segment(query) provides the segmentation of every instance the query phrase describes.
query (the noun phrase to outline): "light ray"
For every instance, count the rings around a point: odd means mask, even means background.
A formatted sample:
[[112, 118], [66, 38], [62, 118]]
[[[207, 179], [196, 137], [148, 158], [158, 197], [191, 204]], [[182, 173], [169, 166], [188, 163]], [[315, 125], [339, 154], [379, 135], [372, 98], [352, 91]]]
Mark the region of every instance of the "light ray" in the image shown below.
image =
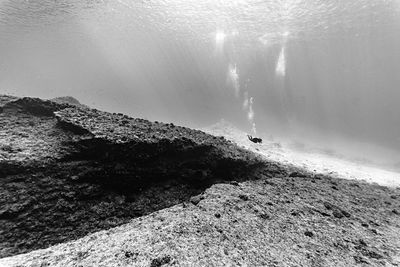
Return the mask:
[[278, 76], [284, 77], [286, 74], [286, 60], [285, 47], [282, 47], [281, 51], [278, 58], [275, 71]]
[[231, 64], [229, 65], [228, 74], [228, 79], [231, 84], [232, 84], [234, 91], [235, 97], [238, 98], [239, 96], [240, 91], [239, 76], [236, 64]]

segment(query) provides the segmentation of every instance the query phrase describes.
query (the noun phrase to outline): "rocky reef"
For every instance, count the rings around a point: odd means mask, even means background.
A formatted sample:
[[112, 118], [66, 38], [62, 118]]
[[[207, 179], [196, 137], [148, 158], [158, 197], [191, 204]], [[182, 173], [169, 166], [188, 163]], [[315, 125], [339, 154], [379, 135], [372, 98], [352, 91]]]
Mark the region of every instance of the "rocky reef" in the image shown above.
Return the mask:
[[68, 102], [0, 96], [0, 258], [0, 266], [327, 266], [400, 266], [400, 189], [329, 177], [267, 160], [238, 146], [222, 137], [213, 136], [197, 130], [105, 112]]
[[18, 98], [7, 96], [1, 96], [0, 131], [0, 207], [0, 219], [3, 225], [0, 230], [0, 256], [7, 256], [49, 246], [58, 243], [81, 237], [89, 233], [125, 223], [131, 219], [185, 201], [192, 195], [200, 192], [215, 182], [230, 179], [245, 173], [261, 164], [261, 159], [247, 151], [222, 138], [209, 135], [203, 132], [173, 125], [133, 118], [120, 114], [113, 114], [63, 102], [57, 102], [32, 98]]

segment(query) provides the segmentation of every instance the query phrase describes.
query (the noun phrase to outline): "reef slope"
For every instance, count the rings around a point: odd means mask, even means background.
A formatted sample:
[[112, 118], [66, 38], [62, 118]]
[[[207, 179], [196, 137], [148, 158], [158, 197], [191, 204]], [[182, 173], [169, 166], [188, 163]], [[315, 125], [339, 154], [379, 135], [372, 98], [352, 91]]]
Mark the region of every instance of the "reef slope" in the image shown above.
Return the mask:
[[89, 233], [123, 224], [134, 218], [148, 214], [154, 211], [180, 203], [201, 192], [215, 182], [230, 179], [257, 167], [263, 161], [251, 153], [222, 138], [210, 135], [203, 132], [173, 125], [132, 118], [124, 115], [104, 112], [82, 106], [33, 98], [19, 98], [7, 96], [0, 96], [0, 220], [2, 226], [0, 230], [0, 253], [2, 257], [25, 252], [81, 237]]
[[199, 131], [173, 125], [131, 118], [120, 114], [113, 114], [75, 105], [30, 98], [19, 98], [2, 96], [0, 100], [1, 111], [0, 116], [0, 191], [0, 254], [0, 266], [357, 266], [400, 266], [400, 189], [376, 185], [360, 181], [346, 180], [309, 172], [262, 158], [224, 139]]

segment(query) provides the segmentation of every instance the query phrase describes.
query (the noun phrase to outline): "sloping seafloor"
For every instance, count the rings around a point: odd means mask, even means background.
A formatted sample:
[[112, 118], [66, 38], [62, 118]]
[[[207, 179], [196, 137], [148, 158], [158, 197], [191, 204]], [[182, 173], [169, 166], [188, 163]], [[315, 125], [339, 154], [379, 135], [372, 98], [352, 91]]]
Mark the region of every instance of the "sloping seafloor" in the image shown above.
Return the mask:
[[325, 153], [302, 149], [295, 149], [290, 147], [290, 144], [273, 141], [268, 139], [264, 139], [262, 144], [255, 144], [247, 140], [246, 133], [238, 129], [226, 121], [222, 120], [218, 123], [202, 130], [206, 132], [218, 136], [223, 136], [229, 140], [237, 144], [241, 147], [262, 155], [269, 160], [298, 167], [316, 173], [329, 175], [333, 177], [366, 181], [370, 183], [376, 183], [380, 185], [392, 187], [400, 187], [400, 173], [386, 169], [382, 167], [371, 164], [357, 162], [353, 160]]
[[[267, 157], [262, 159], [236, 146], [231, 142], [187, 128], [149, 122], [120, 115], [67, 106], [54, 105], [47, 102], [43, 111], [43, 101], [30, 99], [6, 100], [0, 118], [8, 127], [0, 132], [7, 142], [3, 144], [1, 181], [2, 185], [1, 240], [2, 257], [32, 251], [28, 253], [0, 259], [0, 266], [358, 266], [400, 266], [400, 189], [357, 180], [343, 179], [317, 172], [344, 174], [343, 168], [336, 170], [323, 164], [319, 170], [309, 158], [295, 157], [271, 143], [255, 146], [246, 142], [242, 132], [224, 127], [212, 127], [207, 130], [222, 135]], [[36, 158], [41, 150], [51, 152]], [[308, 167], [307, 171], [294, 166]], [[20, 136], [21, 126], [25, 135]]]

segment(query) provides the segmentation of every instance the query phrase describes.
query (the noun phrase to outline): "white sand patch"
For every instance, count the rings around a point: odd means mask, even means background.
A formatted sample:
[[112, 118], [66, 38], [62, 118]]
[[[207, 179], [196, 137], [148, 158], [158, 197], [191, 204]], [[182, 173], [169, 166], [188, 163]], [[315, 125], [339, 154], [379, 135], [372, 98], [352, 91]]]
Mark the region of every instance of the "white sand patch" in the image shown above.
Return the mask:
[[321, 153], [299, 151], [279, 143], [264, 139], [262, 144], [254, 144], [247, 139], [246, 133], [236, 128], [224, 120], [219, 123], [202, 130], [206, 132], [215, 135], [224, 137], [247, 149], [260, 154], [270, 160], [292, 165], [297, 167], [301, 167], [313, 172], [331, 175], [340, 178], [362, 180], [372, 183], [376, 183], [380, 185], [394, 187], [400, 187], [400, 173], [383, 169], [375, 166], [370, 166], [334, 156]]

